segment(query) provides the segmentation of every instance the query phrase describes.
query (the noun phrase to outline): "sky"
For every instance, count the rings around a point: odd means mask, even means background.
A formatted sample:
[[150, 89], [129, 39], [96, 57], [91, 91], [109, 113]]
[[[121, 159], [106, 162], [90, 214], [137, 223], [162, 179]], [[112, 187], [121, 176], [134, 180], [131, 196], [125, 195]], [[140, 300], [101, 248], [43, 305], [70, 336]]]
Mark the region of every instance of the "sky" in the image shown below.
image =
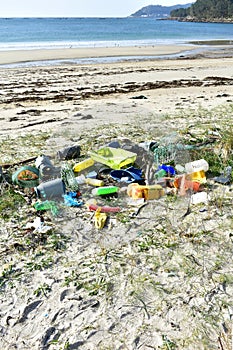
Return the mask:
[[158, 5], [169, 6], [179, 4], [184, 4], [192, 2], [188, 0], [0, 0], [0, 17], [125, 17], [130, 15], [145, 6], [152, 5]]

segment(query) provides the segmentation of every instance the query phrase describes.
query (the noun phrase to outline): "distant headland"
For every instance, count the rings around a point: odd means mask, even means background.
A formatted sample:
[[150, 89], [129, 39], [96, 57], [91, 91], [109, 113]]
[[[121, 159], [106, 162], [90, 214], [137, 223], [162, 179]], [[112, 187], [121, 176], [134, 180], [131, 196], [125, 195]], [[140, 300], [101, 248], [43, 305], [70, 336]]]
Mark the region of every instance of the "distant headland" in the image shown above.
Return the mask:
[[226, 23], [233, 23], [233, 0], [218, 0], [217, 2], [214, 0], [198, 0], [193, 3], [189, 3], [182, 5], [179, 4], [172, 6], [150, 5], [142, 8], [129, 16], [132, 17], [143, 17], [154, 18], [162, 20], [175, 20], [187, 22], [203, 22]]

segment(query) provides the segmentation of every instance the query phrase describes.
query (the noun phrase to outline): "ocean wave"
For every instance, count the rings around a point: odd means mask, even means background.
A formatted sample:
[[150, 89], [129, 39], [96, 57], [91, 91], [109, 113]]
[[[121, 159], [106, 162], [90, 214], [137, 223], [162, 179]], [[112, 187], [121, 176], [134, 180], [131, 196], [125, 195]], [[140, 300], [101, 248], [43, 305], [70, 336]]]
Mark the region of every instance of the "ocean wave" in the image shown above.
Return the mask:
[[169, 45], [178, 44], [187, 44], [187, 42], [183, 40], [166, 39], [160, 40], [155, 40], [149, 39], [147, 40], [127, 40], [105, 41], [58, 41], [36, 42], [18, 42], [14, 43], [10, 42], [0, 43], [0, 51], [23, 50], [55, 49], [74, 48], [88, 48], [109, 47], [125, 47], [129, 46], [133, 47], [144, 46]]

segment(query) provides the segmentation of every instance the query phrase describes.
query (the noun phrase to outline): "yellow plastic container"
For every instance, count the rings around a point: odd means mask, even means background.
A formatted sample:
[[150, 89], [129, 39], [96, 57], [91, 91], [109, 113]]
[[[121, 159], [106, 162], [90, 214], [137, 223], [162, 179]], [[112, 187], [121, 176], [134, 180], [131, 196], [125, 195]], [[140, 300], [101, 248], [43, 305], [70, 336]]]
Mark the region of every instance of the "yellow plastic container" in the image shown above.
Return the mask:
[[165, 192], [162, 186], [155, 184], [157, 185], [153, 185], [143, 186], [136, 183], [131, 183], [133, 184], [128, 185], [127, 192], [128, 195], [134, 199], [138, 199], [143, 198], [146, 200], [148, 200], [159, 199], [160, 197], [165, 195]]
[[207, 180], [206, 179], [205, 171], [204, 170], [200, 170], [202, 171], [194, 172], [188, 175], [188, 177], [189, 175], [192, 181], [196, 181], [202, 183], [206, 183]]
[[165, 195], [165, 192], [161, 185], [152, 185], [150, 186], [146, 186], [146, 187], [144, 191], [144, 198], [147, 200], [159, 199], [161, 197]]
[[123, 167], [127, 165], [132, 164], [135, 162], [137, 155], [136, 153], [130, 152], [120, 148], [106, 147], [104, 147], [95, 152], [96, 151], [89, 151], [88, 153], [93, 160], [100, 163], [104, 164], [115, 170], [121, 169]]
[[73, 166], [73, 171], [75, 172], [79, 172], [87, 168], [92, 166], [93, 164], [94, 166], [94, 160], [91, 158], [87, 158], [89, 159], [86, 159], [78, 163]]

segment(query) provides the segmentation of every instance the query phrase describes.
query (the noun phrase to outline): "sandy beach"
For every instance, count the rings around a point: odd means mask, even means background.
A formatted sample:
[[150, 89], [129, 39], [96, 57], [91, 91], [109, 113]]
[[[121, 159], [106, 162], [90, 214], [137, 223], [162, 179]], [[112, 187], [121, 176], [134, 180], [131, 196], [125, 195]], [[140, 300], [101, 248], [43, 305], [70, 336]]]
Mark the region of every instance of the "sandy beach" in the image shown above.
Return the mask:
[[[232, 323], [232, 185], [220, 186], [211, 184], [206, 190], [209, 196], [208, 203], [190, 207], [190, 198], [175, 198], [166, 196], [149, 202], [135, 215], [135, 206], [130, 205], [123, 188], [117, 199], [111, 199], [108, 205], [120, 205], [122, 212], [109, 218], [108, 224], [102, 231], [95, 228], [93, 214], [84, 207], [69, 208], [59, 205], [59, 215], [55, 218], [49, 211], [40, 216], [49, 229], [43, 234], [32, 225], [37, 214], [31, 204], [36, 199], [27, 194], [27, 199], [18, 206], [14, 216], [0, 219], [1, 247], [1, 274], [0, 348], [6, 350], [18, 349], [45, 350], [67, 349], [94, 350], [178, 349], [183, 350], [231, 349]], [[153, 47], [128, 47], [0, 52], [0, 65], [45, 60], [67, 60], [61, 63], [32, 66], [0, 67], [0, 95], [1, 107], [0, 120], [1, 164], [15, 163], [43, 153], [51, 156], [55, 166], [60, 165], [55, 156], [60, 149], [75, 144], [80, 144], [83, 158], [89, 151], [116, 139], [124, 143], [126, 138], [135, 144], [151, 140], [158, 141], [165, 136], [177, 134], [184, 136], [186, 141], [202, 142], [217, 139], [216, 153], [223, 143], [222, 130], [232, 130], [233, 82], [233, 45], [213, 45], [200, 51], [198, 45], [164, 46]], [[150, 59], [134, 59], [105, 63], [77, 64], [68, 60], [84, 58], [111, 57], [117, 56], [144, 56]], [[82, 187], [84, 202], [90, 199], [90, 187]], [[147, 56], [179, 54], [178, 58], [161, 59]], [[145, 155], [145, 162], [152, 160]], [[195, 54], [187, 54], [191, 49]]]
[[[232, 91], [232, 58], [228, 57], [232, 47], [228, 45], [223, 48], [218, 46], [215, 53], [211, 49], [191, 58], [189, 56], [178, 59], [137, 60], [87, 65], [65, 63], [56, 65], [1, 69], [1, 134], [7, 134], [11, 131], [17, 132], [34, 130], [42, 128], [46, 130], [63, 125], [81, 128], [88, 127], [97, 123], [105, 123], [109, 122], [122, 123], [127, 115], [127, 121], [135, 122], [135, 118], [152, 114], [161, 115], [183, 109], [203, 107], [214, 107], [231, 99]], [[0, 52], [0, 63], [21, 62], [36, 60], [49, 60], [65, 58], [98, 57], [115, 55], [117, 50], [121, 56], [130, 55], [152, 55], [154, 51], [165, 54], [181, 52], [185, 48], [165, 46], [157, 48], [112, 48], [83, 50], [79, 49], [36, 51]], [[92, 115], [92, 120], [82, 119], [82, 115]], [[145, 99], [134, 99], [139, 95], [145, 95]], [[224, 52], [228, 52], [225, 58]]]
[[153, 56], [171, 54], [179, 53], [183, 51], [195, 49], [196, 45], [190, 45], [159, 45], [151, 46], [119, 47], [120, 46], [112, 47], [106, 47], [78, 48], [50, 49], [45, 50], [41, 49], [27, 50], [0, 51], [0, 64], [6, 64], [20, 62], [24, 62], [42, 60], [50, 60], [71, 59], [107, 57], [128, 56]]

